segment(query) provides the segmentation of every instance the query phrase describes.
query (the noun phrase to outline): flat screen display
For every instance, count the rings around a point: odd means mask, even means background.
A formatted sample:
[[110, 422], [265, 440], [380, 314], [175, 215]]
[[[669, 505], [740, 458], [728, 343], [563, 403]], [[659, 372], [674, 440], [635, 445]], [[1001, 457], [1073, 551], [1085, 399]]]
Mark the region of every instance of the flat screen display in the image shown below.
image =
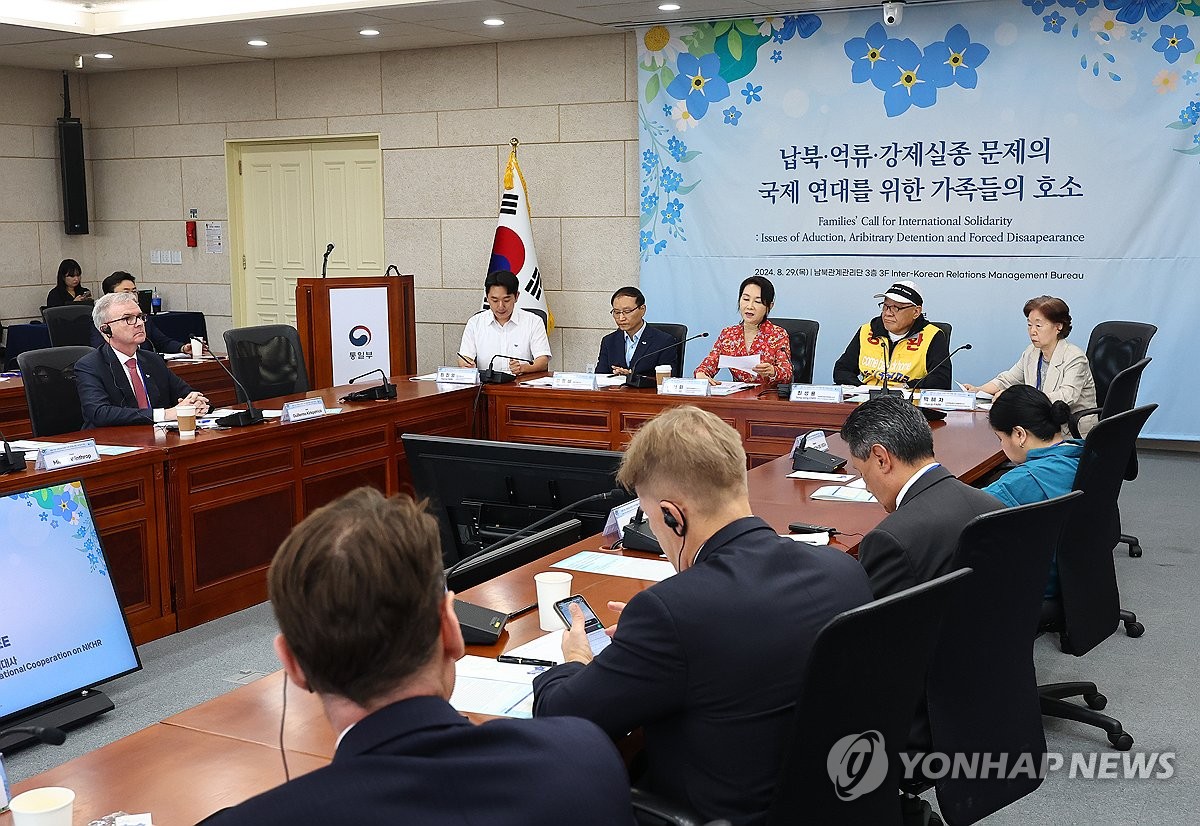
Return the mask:
[[142, 667], [131, 638], [83, 486], [79, 481], [0, 496], [0, 727], [33, 710]]

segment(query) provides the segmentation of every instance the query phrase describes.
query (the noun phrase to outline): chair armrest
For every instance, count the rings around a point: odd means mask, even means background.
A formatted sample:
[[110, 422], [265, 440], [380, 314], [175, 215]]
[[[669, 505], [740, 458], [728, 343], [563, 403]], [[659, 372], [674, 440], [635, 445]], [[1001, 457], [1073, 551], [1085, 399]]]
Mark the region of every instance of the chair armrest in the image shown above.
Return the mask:
[[1081, 438], [1078, 427], [1079, 421], [1084, 417], [1092, 415], [1098, 415], [1102, 412], [1102, 408], [1096, 407], [1082, 410], [1071, 414], [1068, 424], [1069, 430], [1074, 438]]
[[673, 826], [731, 826], [727, 820], [706, 821], [687, 807], [646, 791], [633, 787], [631, 791], [635, 819], [639, 824], [644, 821], [637, 815], [645, 813], [653, 818], [644, 822], [660, 824], [664, 822]]

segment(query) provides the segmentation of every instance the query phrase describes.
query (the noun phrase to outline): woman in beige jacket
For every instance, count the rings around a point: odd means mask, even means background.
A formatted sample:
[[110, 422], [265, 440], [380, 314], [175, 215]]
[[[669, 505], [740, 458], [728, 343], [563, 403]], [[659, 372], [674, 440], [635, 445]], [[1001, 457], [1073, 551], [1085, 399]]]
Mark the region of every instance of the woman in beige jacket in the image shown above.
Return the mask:
[[[1064, 401], [1070, 408], [1072, 413], [1097, 406], [1096, 389], [1086, 354], [1077, 346], [1064, 340], [1071, 330], [1071, 319], [1068, 305], [1061, 299], [1049, 296], [1039, 296], [1026, 302], [1024, 309], [1031, 343], [1014, 366], [983, 385], [963, 385], [969, 392], [982, 391], [996, 396], [1012, 385], [1023, 384], [1033, 386], [1045, 393], [1051, 401]], [[1086, 435], [1095, 422], [1095, 417], [1089, 416], [1079, 423], [1081, 435]]]

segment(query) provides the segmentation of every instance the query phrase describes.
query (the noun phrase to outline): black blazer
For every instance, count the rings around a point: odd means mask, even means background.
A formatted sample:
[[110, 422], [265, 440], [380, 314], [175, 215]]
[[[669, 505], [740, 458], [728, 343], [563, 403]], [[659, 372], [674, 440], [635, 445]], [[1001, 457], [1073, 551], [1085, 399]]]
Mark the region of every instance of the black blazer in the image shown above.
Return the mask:
[[629, 780], [614, 745], [593, 725], [579, 719], [495, 720], [475, 726], [439, 697], [410, 698], [378, 710], [348, 729], [330, 764], [204, 820], [205, 826], [288, 826], [311, 823], [326, 826], [358, 826], [373, 824], [528, 826], [532, 824], [569, 824], [573, 826], [632, 826]]
[[931, 580], [952, 570], [952, 562], [963, 527], [977, 515], [1002, 509], [1004, 505], [994, 496], [965, 484], [940, 465], [929, 470], [913, 484], [896, 510], [863, 538], [859, 550], [859, 561], [870, 577], [872, 590], [877, 599]]
[[[112, 426], [153, 423], [152, 412], [138, 409], [124, 364], [110, 345], [105, 345], [83, 357], [75, 365], [76, 382], [83, 414], [83, 429]], [[167, 367], [162, 358], [155, 353], [139, 350], [137, 360], [152, 408], [172, 408], [183, 398], [192, 392], [192, 388]]]
[[[148, 317], [145, 323], [146, 335], [146, 340], [140, 344], [139, 348], [146, 351], [164, 353], [178, 353], [182, 352], [183, 343], [171, 338], [161, 331], [155, 324], [152, 317]], [[99, 330], [93, 327], [90, 342], [91, 346], [99, 348], [106, 343]]]
[[[74, 298], [68, 293], [66, 289], [56, 286], [49, 291], [46, 298], [45, 307], [55, 307], [72, 305], [78, 303], [90, 304], [93, 301], [88, 290], [89, 297], [82, 302], [76, 302]], [[79, 289], [82, 291], [88, 289], [81, 285]]]
[[[632, 360], [636, 366], [636, 373], [654, 377], [656, 365], [670, 365], [678, 378], [680, 369], [679, 348], [669, 346], [675, 341], [673, 336], [647, 324], [638, 343]], [[606, 374], [611, 373], [613, 366], [628, 368], [625, 356], [625, 333], [618, 329], [602, 338], [595, 372]], [[648, 355], [662, 348], [670, 348], [653, 356]]]
[[737, 824], [763, 823], [792, 734], [792, 720], [810, 650], [816, 634], [835, 614], [871, 601], [869, 582], [851, 556], [835, 549], [801, 544], [780, 536], [762, 519], [746, 516], [721, 529], [705, 543], [694, 566], [635, 595], [622, 613], [612, 644], [588, 666], [566, 662], [535, 677], [535, 716], [574, 715], [595, 721], [614, 739], [643, 726], [648, 772], [637, 784], [692, 808], [705, 819], [725, 817]]

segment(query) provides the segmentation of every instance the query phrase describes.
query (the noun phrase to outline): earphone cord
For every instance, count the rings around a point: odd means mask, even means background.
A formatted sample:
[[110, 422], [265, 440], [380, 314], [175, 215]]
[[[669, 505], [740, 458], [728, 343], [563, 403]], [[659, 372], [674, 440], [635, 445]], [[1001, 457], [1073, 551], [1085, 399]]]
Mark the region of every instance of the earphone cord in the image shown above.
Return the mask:
[[279, 734], [279, 746], [285, 777], [285, 782], [290, 781], [290, 774], [286, 752], [284, 748], [284, 736], [287, 702], [287, 687], [288, 679], [285, 673], [283, 680], [281, 716]]

